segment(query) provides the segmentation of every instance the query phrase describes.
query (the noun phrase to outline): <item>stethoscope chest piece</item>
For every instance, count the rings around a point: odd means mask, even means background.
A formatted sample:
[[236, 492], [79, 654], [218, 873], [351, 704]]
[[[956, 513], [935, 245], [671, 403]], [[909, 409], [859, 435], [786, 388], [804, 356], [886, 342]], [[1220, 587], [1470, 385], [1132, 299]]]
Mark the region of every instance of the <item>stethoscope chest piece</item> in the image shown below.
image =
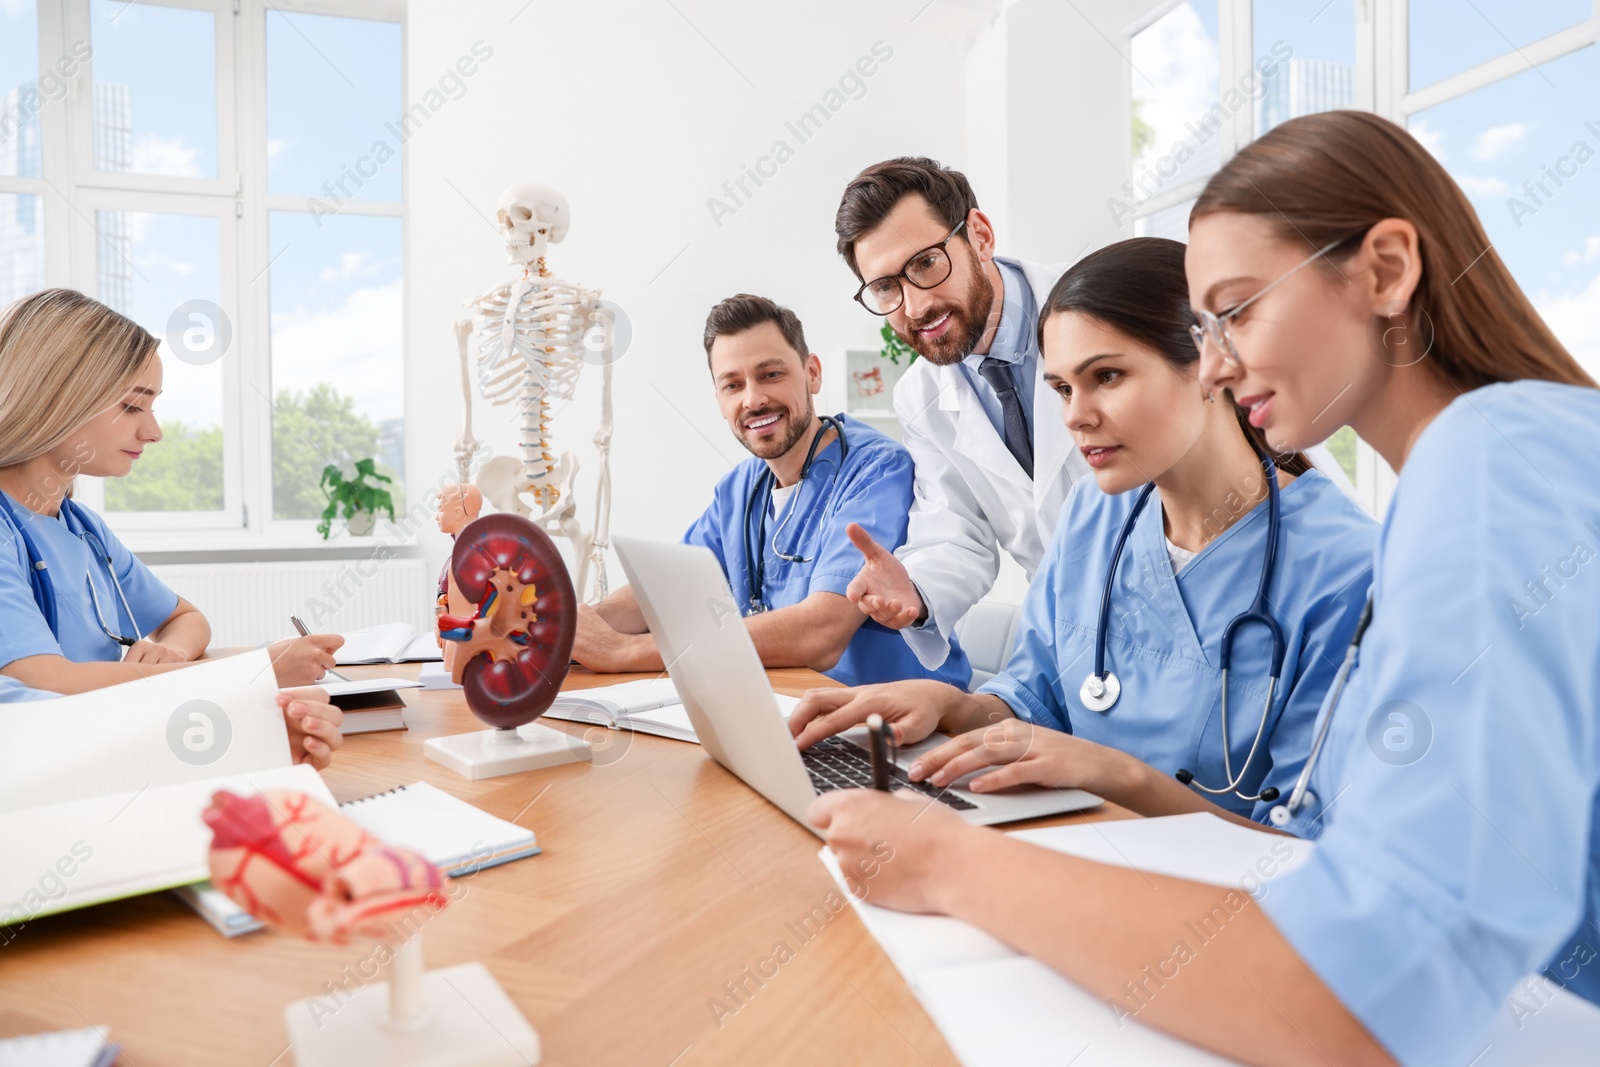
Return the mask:
[[1103, 677], [1092, 672], [1086, 676], [1080, 688], [1080, 701], [1090, 710], [1102, 713], [1107, 711], [1116, 703], [1120, 696], [1120, 682], [1114, 672], [1106, 670]]

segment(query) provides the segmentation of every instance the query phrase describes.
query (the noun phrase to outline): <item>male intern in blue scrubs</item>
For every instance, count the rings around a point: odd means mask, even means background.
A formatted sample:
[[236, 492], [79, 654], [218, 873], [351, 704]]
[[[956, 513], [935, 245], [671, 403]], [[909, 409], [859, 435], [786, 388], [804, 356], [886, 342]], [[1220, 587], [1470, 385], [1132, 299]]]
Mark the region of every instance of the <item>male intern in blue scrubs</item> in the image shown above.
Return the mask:
[[[684, 535], [684, 542], [708, 547], [720, 560], [757, 650], [767, 667], [810, 666], [847, 685], [929, 677], [965, 688], [971, 669], [959, 647], [938, 668], [924, 669], [898, 633], [867, 619], [844, 595], [860, 566], [860, 555], [845, 531], [853, 523], [890, 550], [904, 542], [913, 494], [913, 464], [904, 446], [849, 416], [817, 417], [813, 399], [821, 386], [821, 360], [808, 349], [795, 313], [759, 296], [740, 294], [718, 303], [708, 317], [703, 339], [719, 406], [735, 436], [752, 455], [718, 482], [710, 506]], [[593, 670], [610, 672], [661, 671], [664, 665], [630, 588], [624, 587], [595, 607], [581, 606], [573, 658]]]

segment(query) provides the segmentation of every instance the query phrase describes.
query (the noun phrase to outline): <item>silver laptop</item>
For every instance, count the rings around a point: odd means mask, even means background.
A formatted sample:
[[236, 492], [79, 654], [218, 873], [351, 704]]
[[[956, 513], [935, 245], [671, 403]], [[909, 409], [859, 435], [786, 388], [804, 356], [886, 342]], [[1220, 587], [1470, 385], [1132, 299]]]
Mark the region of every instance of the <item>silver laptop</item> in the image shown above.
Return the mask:
[[[704, 547], [617, 537], [613, 540], [625, 571], [699, 739], [711, 757], [815, 834], [804, 814], [816, 795], [835, 788], [871, 785], [871, 768], [865, 728], [855, 728], [803, 752], [798, 751], [716, 557]], [[910, 781], [903, 770], [920, 755], [949, 739], [937, 733], [898, 752], [895, 788], [910, 788], [950, 807], [970, 822], [986, 825], [1045, 816], [1095, 806], [1102, 800], [1082, 790], [1024, 787], [997, 794], [976, 794], [957, 785], [943, 789]]]

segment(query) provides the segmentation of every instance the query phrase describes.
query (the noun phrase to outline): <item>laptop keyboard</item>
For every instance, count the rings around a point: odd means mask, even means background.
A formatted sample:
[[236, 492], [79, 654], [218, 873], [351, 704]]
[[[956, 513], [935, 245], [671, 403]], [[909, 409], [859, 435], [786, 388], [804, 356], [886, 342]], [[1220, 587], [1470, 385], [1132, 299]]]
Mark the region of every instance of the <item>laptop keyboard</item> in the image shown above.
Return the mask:
[[[847, 788], [873, 788], [871, 755], [860, 746], [836, 737], [829, 737], [800, 753], [818, 793]], [[976, 805], [946, 790], [939, 789], [924, 782], [912, 782], [902, 768], [892, 765], [889, 769], [894, 789], [910, 789], [957, 810], [973, 810]]]

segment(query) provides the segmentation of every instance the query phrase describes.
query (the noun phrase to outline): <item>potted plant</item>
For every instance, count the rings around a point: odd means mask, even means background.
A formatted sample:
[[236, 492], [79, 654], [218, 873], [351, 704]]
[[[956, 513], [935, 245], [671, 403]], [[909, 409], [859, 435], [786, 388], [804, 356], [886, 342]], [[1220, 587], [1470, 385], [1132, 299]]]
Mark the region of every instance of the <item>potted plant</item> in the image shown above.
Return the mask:
[[918, 355], [912, 347], [899, 337], [886, 320], [882, 325], [880, 335], [884, 342], [880, 355], [899, 367], [902, 356], [906, 358], [906, 367], [917, 359]]
[[392, 498], [387, 488], [368, 482], [369, 478], [386, 483], [393, 482], [390, 477], [376, 472], [374, 458], [364, 458], [355, 463], [355, 477], [347, 479], [338, 465], [329, 464], [322, 471], [320, 486], [328, 500], [317, 529], [324, 539], [329, 539], [334, 517], [341, 512], [349, 533], [356, 536], [366, 536], [372, 532], [379, 510], [386, 511], [391, 522], [396, 518]]

